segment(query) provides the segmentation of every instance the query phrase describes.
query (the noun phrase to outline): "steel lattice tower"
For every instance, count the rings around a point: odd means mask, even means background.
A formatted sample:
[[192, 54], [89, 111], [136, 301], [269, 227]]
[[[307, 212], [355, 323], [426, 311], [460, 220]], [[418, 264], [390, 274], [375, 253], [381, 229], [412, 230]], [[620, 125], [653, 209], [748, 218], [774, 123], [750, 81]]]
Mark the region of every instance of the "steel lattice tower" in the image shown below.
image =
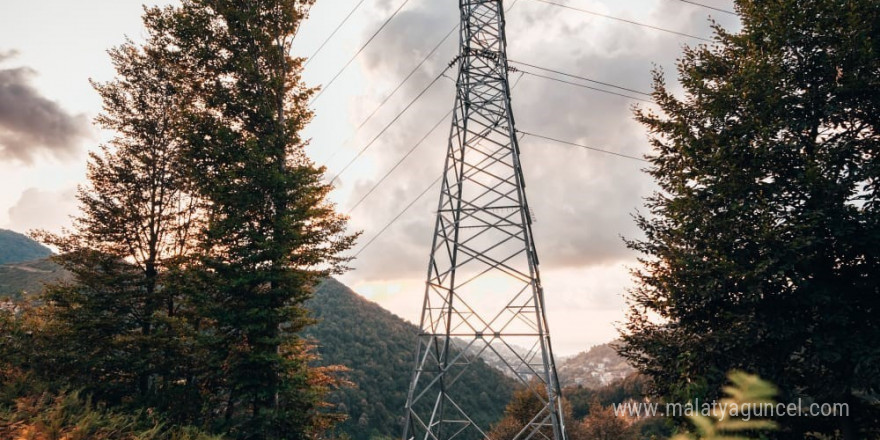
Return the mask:
[[415, 369], [407, 397], [404, 439], [438, 440], [488, 438], [489, 426], [481, 426], [470, 414], [474, 410], [461, 404], [459, 396], [471, 392], [463, 379], [471, 365], [489, 358], [502, 366], [509, 376], [517, 379], [540, 403], [530, 421], [514, 438], [565, 440], [560, 392], [549, 335], [535, 247], [531, 227], [533, 220], [528, 206], [510, 100], [503, 0], [459, 0], [461, 14], [459, 64], [455, 106], [428, 272]]

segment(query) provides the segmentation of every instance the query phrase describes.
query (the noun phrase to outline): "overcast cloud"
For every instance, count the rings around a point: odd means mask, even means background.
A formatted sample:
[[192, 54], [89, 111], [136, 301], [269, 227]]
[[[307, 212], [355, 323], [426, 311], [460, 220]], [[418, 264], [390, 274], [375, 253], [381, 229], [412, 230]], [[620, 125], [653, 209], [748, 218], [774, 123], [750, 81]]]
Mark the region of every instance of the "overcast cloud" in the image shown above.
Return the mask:
[[71, 224], [70, 216], [77, 210], [76, 189], [72, 188], [60, 190], [46, 190], [35, 188], [31, 188], [24, 191], [16, 204], [8, 209], [9, 224], [5, 227], [17, 231], [24, 232], [36, 229], [42, 229], [58, 233], [63, 228], [69, 228]]
[[[73, 115], [64, 110], [58, 103], [45, 97], [31, 85], [30, 79], [37, 73], [28, 67], [16, 67], [12, 68], [0, 68], [0, 159], [13, 159], [30, 165], [36, 158], [45, 155], [60, 159], [71, 159], [80, 151], [80, 142], [89, 136], [89, 127], [87, 118], [83, 115]], [[18, 53], [14, 51], [0, 51], [0, 62], [5, 64]]]
[[[84, 160], [60, 161], [75, 155], [88, 132], [86, 118], [75, 113], [98, 114], [101, 104], [86, 79], [110, 80], [114, 73], [104, 51], [127, 35], [139, 38], [142, 0], [92, 0], [87, 5], [63, 0], [45, 0], [40, 8], [12, 2], [8, 14], [0, 15], [0, 41], [21, 49], [21, 59], [0, 49], [0, 202], [0, 224], [22, 232], [37, 227], [59, 228], [76, 212], [73, 189], [85, 177]], [[644, 163], [525, 136], [521, 143], [529, 200], [538, 220], [534, 227], [557, 353], [573, 353], [617, 337], [612, 323], [622, 320], [625, 309], [622, 297], [631, 280], [626, 267], [636, 265], [635, 255], [627, 250], [619, 236], [639, 236], [631, 217], [654, 187], [642, 170]], [[304, 134], [312, 139], [311, 153], [320, 166], [329, 160], [329, 177], [336, 174], [445, 68], [457, 51], [456, 33], [350, 143], [338, 150], [340, 144], [458, 21], [457, 1], [412, 0], [315, 104], [316, 118]], [[652, 67], [658, 65], [672, 76], [683, 45], [700, 41], [528, 0], [504, 0], [512, 10], [506, 15], [510, 59], [649, 92]], [[529, 76], [514, 75], [513, 105], [518, 129], [635, 156], [648, 152], [647, 134], [632, 118], [632, 100]], [[418, 320], [439, 188], [433, 184], [424, 197], [362, 253], [342, 281], [394, 312], [412, 321]], [[453, 105], [454, 83], [442, 78], [337, 180], [332, 197], [346, 213]], [[352, 228], [364, 231], [361, 247], [439, 176], [447, 150], [448, 118], [361, 206], [350, 212]], [[736, 18], [676, 0], [549, 0], [702, 37], [710, 37], [709, 12], [730, 30], [738, 26]], [[311, 85], [326, 84], [403, 0], [377, 0], [366, 3], [307, 68], [304, 76]], [[294, 45], [298, 55], [311, 55], [358, 0], [319, 0]], [[731, 0], [701, 0], [709, 5], [730, 9]]]
[[[634, 260], [620, 238], [640, 236], [631, 216], [654, 187], [642, 170], [645, 163], [566, 146], [527, 136], [521, 142], [528, 196], [538, 221], [535, 227], [536, 241], [544, 268], [582, 267]], [[700, 42], [528, 0], [520, 0], [506, 16], [510, 59], [650, 92], [651, 69], [657, 64], [672, 72], [683, 45]], [[525, 75], [513, 93], [514, 112], [518, 129], [638, 157], [649, 152], [645, 130], [632, 120], [632, 107], [637, 101]], [[449, 3], [432, 1], [412, 4], [394, 20], [360, 60], [368, 83], [387, 85], [352, 103], [353, 120], [362, 120], [398, 79], [403, 78], [458, 21], [458, 10]], [[364, 253], [356, 264], [359, 279], [417, 278], [425, 272], [438, 190], [433, 189]], [[446, 150], [449, 122], [445, 122], [353, 215], [353, 225], [365, 231], [364, 243], [439, 175]], [[340, 191], [351, 194], [347, 206], [351, 206], [451, 108], [455, 85], [445, 79], [384, 135], [360, 161], [373, 164], [378, 171], [358, 176], [356, 171], [341, 179]], [[392, 102], [361, 135], [359, 141], [349, 144], [345, 162], [375, 134], [449, 63], [458, 48], [455, 34]], [[655, 9], [638, 12], [638, 20], [703, 37], [711, 35], [706, 11], [671, 1], [645, 2]], [[605, 14], [612, 14], [599, 2], [567, 2]], [[733, 16], [725, 24], [736, 25]]]

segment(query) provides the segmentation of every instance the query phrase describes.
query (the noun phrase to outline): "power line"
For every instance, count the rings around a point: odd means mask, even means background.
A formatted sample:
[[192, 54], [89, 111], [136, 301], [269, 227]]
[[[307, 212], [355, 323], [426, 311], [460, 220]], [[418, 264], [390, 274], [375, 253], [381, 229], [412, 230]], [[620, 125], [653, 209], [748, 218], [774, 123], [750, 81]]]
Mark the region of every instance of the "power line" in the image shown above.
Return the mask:
[[[420, 199], [443, 178], [445, 171], [436, 179], [415, 199], [409, 204], [397, 215], [389, 222], [360, 249], [354, 256], [355, 259], [363, 252], [380, 236], [391, 226]], [[439, 124], [449, 116], [453, 111], [449, 111], [426, 135], [426, 136], [415, 145], [394, 167], [395, 168], [416, 148], [436, 129]], [[514, 90], [524, 76], [521, 74], [510, 88]], [[366, 197], [365, 195], [349, 212], [353, 211]], [[394, 168], [391, 169], [381, 180], [383, 180], [390, 175]], [[375, 190], [381, 181], [369, 191], [367, 195], [374, 190]], [[514, 6], [517, 0], [514, 0]]]
[[360, 0], [355, 6], [347, 15], [336, 27], [333, 31], [322, 43], [312, 55], [308, 57], [306, 61], [303, 66], [303, 68], [307, 67], [311, 62], [317, 55], [335, 35], [342, 27], [362, 5], [366, 0]]
[[390, 169], [348, 210], [348, 214], [352, 212], [359, 206], [408, 158], [418, 147], [422, 145], [427, 138], [452, 114], [452, 109], [439, 119], [432, 127], [405, 155], [396, 162], [394, 166]]
[[405, 83], [409, 81], [414, 74], [426, 63], [429, 58], [433, 56], [442, 45], [453, 33], [458, 28], [458, 24], [448, 32], [444, 38], [440, 40], [428, 54], [423, 58], [419, 64], [412, 69], [409, 73], [396, 87], [389, 95], [385, 97], [381, 103], [375, 107], [373, 111], [359, 124], [352, 135], [337, 148], [327, 161], [328, 164], [332, 160], [345, 144], [347, 144], [379, 111], [402, 87]]
[[[584, 145], [566, 141], [521, 130], [516, 130], [520, 135], [533, 137], [593, 151], [641, 162], [651, 163], [646, 159]], [[395, 223], [432, 188], [440, 181], [443, 176], [442, 174], [434, 181], [390, 221], [359, 250], [354, 256], [355, 259], [362, 253], [385, 232]], [[424, 139], [415, 145], [417, 147]], [[382, 180], [391, 172], [389, 171]], [[371, 192], [376, 188], [375, 187], [369, 191]], [[363, 198], [357, 203], [360, 204]], [[353, 207], [349, 212], [354, 211]], [[437, 128], [435, 126], [431, 131]]]
[[651, 163], [643, 158], [637, 157], [602, 149], [566, 141], [554, 138], [520, 130], [516, 130], [521, 134], [558, 143], [582, 148], [593, 151], [612, 155], [642, 162]]
[[396, 116], [365, 146], [342, 168], [331, 181], [331, 183], [336, 180], [359, 158], [396, 122], [440, 79], [448, 68], [448, 67], [438, 75]]
[[375, 33], [371, 36], [349, 60], [321, 90], [310, 102], [311, 105], [318, 100], [323, 94], [339, 77], [364, 50], [376, 37], [398, 14], [410, 0], [404, 0], [400, 6], [396, 9], [392, 15], [388, 17]]
[[648, 96], [652, 96], [651, 94], [633, 89], [604, 82], [577, 75], [567, 73], [527, 63], [514, 60], [509, 60], [509, 62], [525, 66], [560, 75], [581, 80], [588, 82], [605, 86], [637, 94]]
[[401, 218], [404, 214], [432, 189], [435, 185], [441, 181], [445, 174], [445, 172], [439, 176], [428, 186], [411, 202], [390, 221], [376, 234], [355, 254], [353, 258], [357, 258], [364, 251], [389, 228]]
[[671, 30], [647, 24], [600, 13], [562, 4], [556, 3], [546, 0], [532, 0], [535, 1], [559, 7], [573, 10], [604, 18], [631, 24], [655, 30], [677, 35], [708, 42], [713, 42], [713, 40], [689, 34]]
[[[402, 87], [427, 61], [431, 57], [436, 53], [439, 49], [459, 27], [459, 24], [455, 24], [450, 30], [434, 47], [422, 60], [419, 64], [412, 69], [409, 73], [395, 88], [370, 114], [366, 119], [363, 120], [355, 130], [355, 134], [366, 125], [378, 112]], [[347, 144], [354, 136], [352, 133], [352, 136], [345, 140], [328, 159], [327, 162], [328, 164], [338, 153], [343, 145]], [[506, 10], [507, 13], [511, 12], [519, 0], [514, 0]]]
[[568, 81], [561, 79], [543, 75], [523, 70], [519, 70], [526, 74], [545, 79], [550, 80], [583, 88], [595, 91], [635, 100], [651, 103], [653, 103], [653, 101], [620, 93], [602, 89]]
[[[362, 247], [353, 257], [356, 258], [362, 253], [385, 232], [395, 223], [431, 189], [440, 181], [443, 176], [442, 174], [436, 179], [389, 222]], [[643, 158], [636, 157], [597, 148], [540, 135], [520, 130], [516, 131], [522, 135], [530, 136], [563, 144], [582, 148], [590, 150], [642, 162], [651, 163]]]
[[[394, 224], [432, 188], [443, 178], [442, 174], [436, 179], [401, 211], [393, 218], [359, 250], [354, 256], [355, 259], [360, 255]], [[529, 136], [575, 147], [583, 148], [589, 150], [628, 159], [641, 162], [651, 163], [646, 159], [584, 145], [566, 141], [521, 130], [516, 130], [516, 132], [523, 136]], [[398, 165], [434, 131], [437, 127], [449, 114], [447, 113], [431, 130], [428, 134], [419, 141], [386, 175], [364, 196], [359, 201], [349, 212], [353, 211], [381, 182], [385, 180]]]
[[364, 126], [379, 110], [382, 106], [386, 104], [390, 98], [394, 96], [409, 79], [413, 76], [442, 45], [453, 33], [458, 28], [458, 24], [447, 33], [443, 39], [439, 41], [429, 53], [423, 58], [419, 64], [412, 69], [409, 73], [397, 86], [373, 111], [357, 128], [356, 130], [358, 130]]
[[444, 175], [441, 175], [422, 191], [418, 197], [411, 202], [389, 222], [360, 249], [354, 256], [355, 259], [363, 252], [391, 226], [405, 214], [410, 208], [430, 191], [441, 179]]
[[686, 0], [679, 0], [681, 2], [705, 8], [732, 15], [738, 15], [736, 12], [725, 9], [720, 8], [692, 1]]
[[[436, 122], [428, 132], [402, 157], [392, 167], [348, 210], [349, 214], [355, 210], [370, 195], [404, 162], [418, 147], [422, 145], [427, 138], [452, 114], [453, 110], [450, 110]], [[521, 72], [519, 76], [511, 87], [511, 91], [515, 89], [523, 77]]]

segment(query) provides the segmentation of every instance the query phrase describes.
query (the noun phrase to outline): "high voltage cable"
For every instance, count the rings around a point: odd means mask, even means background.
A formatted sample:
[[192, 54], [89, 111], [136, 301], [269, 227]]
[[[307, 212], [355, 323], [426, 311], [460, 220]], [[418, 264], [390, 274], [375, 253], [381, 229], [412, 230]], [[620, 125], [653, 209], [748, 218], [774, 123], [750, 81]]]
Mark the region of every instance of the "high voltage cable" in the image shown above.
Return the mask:
[[[359, 250], [354, 256], [355, 259], [362, 253], [385, 232], [395, 223], [431, 189], [443, 178], [442, 174], [436, 179], [423, 191], [390, 221]], [[531, 136], [537, 138], [586, 149], [636, 161], [651, 163], [643, 158], [623, 154], [575, 143], [557, 139], [552, 137], [544, 136], [525, 131], [517, 130], [517, 133], [524, 136]]]
[[[409, 73], [381, 103], [372, 111], [368, 117], [361, 122], [354, 132], [355, 134], [366, 125], [378, 112], [427, 61], [432, 56], [436, 53], [445, 41], [459, 28], [459, 24], [455, 24], [450, 30], [434, 47], [422, 60], [417, 66], [412, 69]], [[336, 155], [340, 151], [341, 147], [348, 143], [354, 136], [354, 133], [352, 136], [345, 140], [327, 160], [326, 163], [329, 163]], [[515, 6], [519, 0], [514, 0], [506, 10], [508, 14]]]
[[702, 7], [720, 12], [732, 15], [738, 15], [736, 12], [721, 8], [715, 7], [708, 5], [692, 1], [686, 0], [678, 0], [684, 3]]
[[321, 90], [315, 97], [311, 99], [310, 104], [314, 104], [323, 94], [339, 77], [351, 64], [363, 51], [390, 22], [402, 9], [410, 0], [404, 0], [391, 16], [389, 16], [376, 32], [373, 34], [335, 75]]
[[513, 60], [509, 60], [509, 62], [525, 66], [560, 75], [581, 80], [588, 82], [605, 86], [646, 96], [652, 96], [651, 94], [633, 89], [604, 82], [577, 75], [567, 73], [519, 61]]
[[303, 68], [307, 67], [309, 64], [334, 36], [361, 6], [366, 0], [360, 0], [355, 6], [347, 15], [336, 27], [333, 31], [322, 43], [312, 55], [308, 57], [306, 61], [303, 66]]
[[359, 206], [406, 160], [431, 134], [435, 132], [438, 127], [452, 114], [453, 110], [450, 110], [440, 119], [432, 127], [405, 155], [395, 163], [395, 165], [384, 174], [382, 178], [378, 181], [348, 210], [349, 214]]
[[516, 131], [524, 135], [572, 146], [578, 147], [593, 151], [607, 154], [629, 159], [649, 163], [651, 163], [643, 158], [637, 157], [602, 149], [566, 141], [554, 138], [520, 130]]
[[[454, 109], [449, 111], [435, 123], [429, 131], [402, 157], [354, 204], [348, 211], [349, 214], [355, 210], [359, 206], [410, 156], [419, 146], [421, 146], [428, 137], [435, 132], [438, 127], [451, 115]], [[520, 75], [511, 87], [511, 90], [515, 89], [523, 76], [522, 72]]]
[[620, 93], [593, 87], [586, 85], [568, 81], [561, 79], [543, 75], [523, 70], [519, 70], [526, 74], [545, 79], [550, 80], [583, 88], [595, 91], [635, 100], [651, 103], [653, 103], [653, 101]]
[[438, 75], [394, 118], [364, 147], [341, 169], [331, 181], [331, 183], [336, 180], [359, 158], [396, 122], [440, 79], [448, 68], [448, 67]]
[[411, 202], [389, 222], [375, 235], [355, 254], [353, 258], [357, 258], [364, 251], [404, 214], [417, 202], [423, 197], [442, 179], [443, 174], [436, 179]]
[[[452, 66], [448, 66], [430, 83], [390, 122], [363, 148], [358, 152], [356, 156], [349, 161], [331, 181], [331, 183], [335, 181], [359, 158], [395, 123], [416, 103], [440, 78], [445, 76], [446, 71]], [[456, 25], [443, 40], [434, 47], [436, 51], [457, 27]], [[517, 4], [518, 0], [514, 0], [506, 11], [509, 12]], [[422, 64], [428, 58], [426, 57]], [[415, 69], [410, 75], [415, 72]]]
[[[627, 95], [576, 83], [531, 72], [520, 69], [517, 69], [521, 74], [511, 89], [515, 88], [517, 83], [522, 79], [523, 75], [528, 74], [537, 77], [559, 82], [600, 92], [622, 97], [629, 99], [652, 103], [652, 101], [637, 97]], [[650, 96], [650, 94], [632, 89], [612, 84], [591, 79], [546, 68], [527, 63], [510, 60], [510, 62], [558, 74], [573, 78], [576, 78], [581, 80], [603, 85], [626, 91], [643, 95]], [[372, 192], [376, 188], [374, 187], [349, 210], [352, 211], [362, 202], [364, 198]], [[412, 148], [401, 161], [407, 157], [424, 139], [424, 138]], [[391, 172], [400, 165], [400, 160], [392, 169]], [[437, 122], [432, 131], [435, 130], [442, 120]], [[336, 154], [335, 152], [328, 160], [328, 163]], [[358, 131], [365, 124], [361, 124], [356, 131]], [[336, 177], [343, 173], [341, 171]], [[445, 76], [442, 72], [440, 76]], [[351, 164], [349, 163], [346, 168]], [[385, 176], [381, 179], [384, 180]], [[344, 145], [347, 141], [343, 143]], [[406, 82], [405, 78], [404, 82]]]
[[573, 10], [604, 18], [631, 24], [655, 30], [686, 37], [708, 42], [713, 42], [713, 40], [685, 33], [667, 29], [652, 25], [634, 21], [600, 13], [562, 4], [556, 3], [546, 0], [532, 0], [535, 1], [559, 7]]
[[402, 87], [427, 61], [442, 45], [453, 33], [458, 28], [458, 24], [449, 31], [444, 38], [437, 43], [434, 47], [422, 60], [418, 65], [413, 68], [410, 72], [396, 87], [389, 95], [385, 97], [381, 103], [375, 107], [373, 111], [359, 124], [352, 135], [337, 148], [327, 161], [328, 165], [345, 144], [347, 144], [354, 136], [358, 132], [376, 115], [379, 111]]
[[401, 88], [428, 60], [448, 39], [458, 27], [457, 25], [447, 33], [443, 39], [439, 41], [429, 53], [423, 58], [419, 64], [412, 69], [409, 73], [397, 86], [373, 111], [357, 128], [356, 131], [363, 127], [379, 110], [384, 105], [398, 92]]
[[358, 251], [352, 258], [356, 258], [363, 252], [390, 227], [395, 223], [413, 206], [432, 189], [435, 185], [441, 181], [445, 174], [445, 171], [444, 171], [412, 201], [390, 221], [362, 247]]
[[[401, 211], [389, 222], [385, 224], [385, 226], [375, 235], [364, 245], [357, 252], [354, 256], [353, 258], [356, 258], [368, 248], [377, 239], [395, 223], [407, 212], [411, 208], [420, 200], [438, 183], [442, 179], [445, 174], [446, 176], [446, 171], [444, 170], [436, 179], [432, 182], [431, 183], [426, 189], [419, 194], [419, 196], [414, 199]], [[517, 79], [510, 88], [510, 90], [513, 90], [522, 79], [522, 75], [520, 75]], [[417, 147], [419, 146], [424, 139], [423, 138], [421, 142], [420, 140], [418, 145], [417, 143], [410, 151], [410, 153]], [[445, 115], [440, 121], [441, 123], [449, 114], [453, 112], [451, 111]], [[387, 175], [391, 173], [390, 170], [386, 175], [385, 177], [389, 177]], [[435, 127], [430, 130], [433, 131], [437, 128], [435, 125]], [[514, 0], [513, 4], [515, 5], [516, 4], [516, 0]], [[370, 191], [372, 192], [373, 189], [375, 189], [375, 185]], [[428, 132], [428, 136], [432, 133]], [[354, 210], [354, 208], [352, 208], [350, 212]], [[513, 8], [513, 5], [511, 5], [511, 8]], [[446, 71], [442, 72], [446, 74]], [[400, 162], [398, 162], [399, 166]], [[439, 121], [438, 124], [436, 125], [439, 125]], [[427, 135], [424, 136], [427, 137]], [[409, 153], [406, 154], [409, 155]], [[383, 179], [384, 181], [384, 176]]]

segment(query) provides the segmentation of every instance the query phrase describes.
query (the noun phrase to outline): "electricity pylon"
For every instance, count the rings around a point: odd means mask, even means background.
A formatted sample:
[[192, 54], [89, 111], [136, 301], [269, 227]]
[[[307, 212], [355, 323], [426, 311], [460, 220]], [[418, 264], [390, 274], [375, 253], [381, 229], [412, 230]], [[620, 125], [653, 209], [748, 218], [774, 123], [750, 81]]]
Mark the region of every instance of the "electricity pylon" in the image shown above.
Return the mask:
[[[560, 390], [550, 340], [532, 230], [533, 219], [527, 203], [518, 142], [510, 103], [503, 0], [458, 0], [461, 12], [459, 66], [454, 113], [434, 233], [418, 341], [416, 365], [407, 396], [404, 440], [489, 439], [489, 421], [473, 420], [480, 408], [498, 396], [480, 396], [490, 401], [473, 403], [473, 383], [467, 380], [469, 366], [491, 359], [540, 403], [514, 439], [565, 439]], [[469, 407], [459, 397], [470, 394]]]

